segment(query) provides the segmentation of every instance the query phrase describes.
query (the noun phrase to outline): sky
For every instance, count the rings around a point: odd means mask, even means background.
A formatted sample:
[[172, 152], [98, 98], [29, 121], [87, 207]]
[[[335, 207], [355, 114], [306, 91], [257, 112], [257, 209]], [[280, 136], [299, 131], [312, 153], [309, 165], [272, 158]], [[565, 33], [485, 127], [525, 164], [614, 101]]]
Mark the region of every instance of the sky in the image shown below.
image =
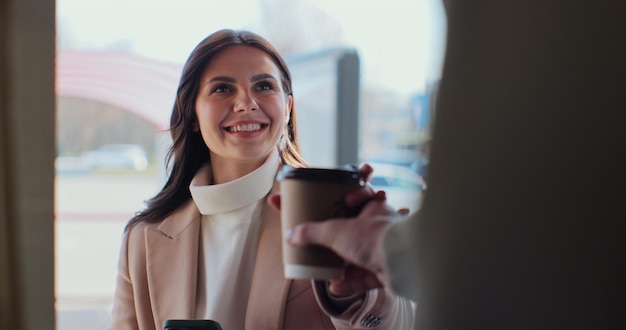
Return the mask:
[[[247, 28], [258, 25], [260, 14], [260, 0], [230, 0], [226, 1], [206, 0], [57, 0], [57, 21], [70, 40], [59, 43], [74, 48], [100, 49], [115, 45], [119, 48], [126, 48], [138, 54], [160, 60], [183, 63], [194, 46], [208, 34], [222, 28]], [[412, 93], [423, 88], [426, 80], [438, 76], [442, 52], [443, 12], [439, 0], [304, 0], [326, 12], [328, 16], [340, 23], [348, 46], [356, 47], [361, 58], [363, 79], [369, 83], [391, 88], [401, 93]]]

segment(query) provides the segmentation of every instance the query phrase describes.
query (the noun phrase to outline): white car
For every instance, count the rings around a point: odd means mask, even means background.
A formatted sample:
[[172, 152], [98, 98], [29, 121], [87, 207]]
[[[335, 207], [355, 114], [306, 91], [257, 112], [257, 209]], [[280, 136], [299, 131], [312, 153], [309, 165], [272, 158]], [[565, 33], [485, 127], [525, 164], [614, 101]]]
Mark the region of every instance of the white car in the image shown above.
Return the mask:
[[142, 146], [134, 144], [107, 144], [98, 149], [86, 152], [82, 156], [85, 164], [91, 169], [117, 170], [128, 169], [139, 171], [143, 171], [147, 169], [148, 165], [148, 159], [146, 151]]
[[387, 197], [387, 202], [396, 209], [404, 208], [408, 208], [410, 213], [413, 213], [420, 208], [423, 190], [426, 189], [426, 185], [422, 177], [407, 167], [403, 166], [381, 163], [371, 163], [367, 163], [372, 166], [374, 170], [373, 174], [369, 182], [375, 190], [385, 190]]

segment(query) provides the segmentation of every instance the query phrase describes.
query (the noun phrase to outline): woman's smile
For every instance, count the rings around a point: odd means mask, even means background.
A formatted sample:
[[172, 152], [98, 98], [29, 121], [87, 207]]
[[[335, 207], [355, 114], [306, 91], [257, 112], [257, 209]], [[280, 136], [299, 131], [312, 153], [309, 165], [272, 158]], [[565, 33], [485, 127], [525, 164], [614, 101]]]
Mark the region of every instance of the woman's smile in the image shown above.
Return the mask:
[[254, 133], [262, 130], [269, 126], [268, 124], [260, 123], [236, 123], [236, 124], [224, 127], [225, 130], [230, 133]]

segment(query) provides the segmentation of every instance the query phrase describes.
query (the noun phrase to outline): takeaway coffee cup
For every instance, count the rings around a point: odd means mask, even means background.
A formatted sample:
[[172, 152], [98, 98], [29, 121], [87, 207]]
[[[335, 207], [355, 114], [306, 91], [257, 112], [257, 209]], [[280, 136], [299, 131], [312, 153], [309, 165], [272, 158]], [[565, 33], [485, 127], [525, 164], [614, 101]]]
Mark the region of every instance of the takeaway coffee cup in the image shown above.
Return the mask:
[[[363, 186], [363, 182], [354, 167], [334, 168], [294, 168], [285, 165], [279, 176], [281, 195], [281, 207], [282, 233], [301, 223], [309, 221], [323, 221], [330, 218], [354, 216], [355, 212], [348, 209], [345, 204], [345, 198], [346, 194]], [[283, 241], [283, 254], [284, 274], [286, 278], [297, 279], [332, 279], [341, 277], [345, 266], [344, 260], [330, 250], [320, 246], [294, 247]]]

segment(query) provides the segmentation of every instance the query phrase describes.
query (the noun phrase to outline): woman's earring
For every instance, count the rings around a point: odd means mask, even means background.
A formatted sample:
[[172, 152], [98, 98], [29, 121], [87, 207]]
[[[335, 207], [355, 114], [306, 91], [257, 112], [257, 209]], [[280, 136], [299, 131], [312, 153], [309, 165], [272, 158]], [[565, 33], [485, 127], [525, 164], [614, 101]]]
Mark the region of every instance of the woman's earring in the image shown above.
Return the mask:
[[283, 150], [286, 148], [286, 144], [285, 133], [282, 133], [280, 137], [277, 144], [278, 149], [282, 151]]

